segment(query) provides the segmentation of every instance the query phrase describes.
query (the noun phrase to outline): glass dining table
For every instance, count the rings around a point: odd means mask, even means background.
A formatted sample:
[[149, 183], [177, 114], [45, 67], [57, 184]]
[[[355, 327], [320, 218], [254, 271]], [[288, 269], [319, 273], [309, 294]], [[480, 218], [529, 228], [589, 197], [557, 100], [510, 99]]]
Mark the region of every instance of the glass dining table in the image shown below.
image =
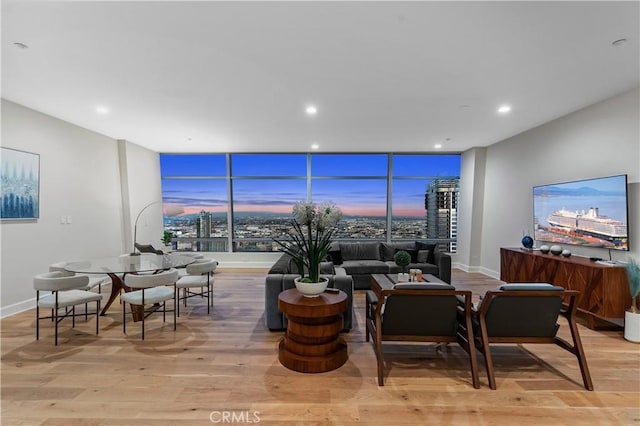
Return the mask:
[[[127, 274], [152, 273], [173, 268], [178, 268], [183, 267], [195, 261], [194, 257], [177, 253], [163, 254], [161, 255], [144, 253], [139, 255], [125, 255], [101, 258], [72, 262], [65, 265], [64, 269], [70, 272], [86, 274], [105, 274], [109, 276], [112, 282], [111, 293], [107, 302], [102, 310], [100, 315], [105, 315], [107, 311], [123, 289], [125, 291], [131, 291], [125, 284], [124, 277]], [[142, 311], [138, 308], [133, 309], [134, 320], [141, 320]]]

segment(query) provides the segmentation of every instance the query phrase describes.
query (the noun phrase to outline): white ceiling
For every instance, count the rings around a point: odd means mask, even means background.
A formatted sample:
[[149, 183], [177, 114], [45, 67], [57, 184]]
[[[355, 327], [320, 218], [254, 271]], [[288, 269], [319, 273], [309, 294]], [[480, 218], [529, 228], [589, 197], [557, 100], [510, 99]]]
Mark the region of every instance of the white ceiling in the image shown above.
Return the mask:
[[[486, 146], [639, 85], [639, 2], [116, 2], [51, 1], [5, 0], [2, 5], [2, 97], [111, 137], [126, 140], [160, 152], [307, 152], [315, 141], [323, 152], [415, 152], [434, 151], [434, 144], [443, 143], [442, 151], [461, 151], [474, 146]], [[319, 111], [316, 117], [305, 116], [304, 105], [315, 102]], [[512, 112], [504, 117], [495, 111], [503, 102], [512, 105]], [[109, 115], [98, 115], [96, 105], [109, 107]], [[623, 37], [629, 42], [615, 48], [612, 42]], [[29, 49], [17, 49], [15, 42], [27, 43]]]

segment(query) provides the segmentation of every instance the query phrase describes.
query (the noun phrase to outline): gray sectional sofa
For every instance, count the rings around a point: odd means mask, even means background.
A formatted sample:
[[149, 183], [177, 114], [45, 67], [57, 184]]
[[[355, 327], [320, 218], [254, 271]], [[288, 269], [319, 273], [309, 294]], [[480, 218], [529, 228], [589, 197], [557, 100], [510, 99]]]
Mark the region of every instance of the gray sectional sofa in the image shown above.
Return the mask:
[[353, 276], [354, 289], [370, 289], [370, 274], [395, 273], [401, 272], [400, 267], [394, 263], [393, 256], [397, 250], [404, 250], [409, 252], [413, 261], [407, 268], [420, 269], [425, 274], [433, 274], [446, 283], [451, 283], [451, 257], [445, 252], [437, 251], [436, 244], [429, 244], [418, 241], [409, 242], [394, 242], [390, 243], [380, 242], [334, 242], [331, 247], [330, 257], [335, 267], [344, 269], [347, 275]]
[[[424, 274], [431, 274], [436, 276], [447, 283], [451, 283], [451, 257], [444, 252], [436, 251], [436, 244], [426, 244], [419, 241], [386, 243], [378, 242], [334, 242], [331, 247], [329, 262], [323, 262], [321, 266], [321, 273], [329, 278], [329, 287], [340, 289], [347, 294], [348, 302], [348, 307], [343, 317], [344, 321], [344, 332], [352, 328], [353, 314], [352, 307], [354, 289], [370, 289], [371, 283], [370, 274], [387, 273], [399, 273], [401, 268], [392, 260], [396, 250], [402, 249], [408, 251], [415, 261], [410, 264], [407, 268], [421, 269]], [[286, 317], [278, 310], [278, 296], [281, 292], [295, 287], [294, 279], [299, 276], [297, 268], [288, 255], [283, 254], [268, 272], [265, 283], [265, 322], [268, 329], [273, 330], [285, 330], [287, 325]]]

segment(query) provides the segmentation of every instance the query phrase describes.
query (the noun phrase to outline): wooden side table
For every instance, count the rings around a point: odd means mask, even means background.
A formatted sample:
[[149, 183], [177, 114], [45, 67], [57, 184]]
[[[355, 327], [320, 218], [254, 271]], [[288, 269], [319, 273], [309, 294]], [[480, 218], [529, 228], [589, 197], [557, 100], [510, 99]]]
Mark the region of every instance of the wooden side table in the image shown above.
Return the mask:
[[343, 328], [343, 319], [341, 315], [347, 308], [347, 296], [343, 291], [335, 292], [326, 291], [318, 297], [314, 298], [303, 297], [296, 289], [290, 289], [280, 293], [278, 300], [278, 308], [287, 316], [288, 322], [287, 331], [279, 345], [279, 360], [282, 365], [292, 370], [305, 373], [317, 373], [330, 371], [339, 368], [348, 360], [347, 344], [339, 334]]

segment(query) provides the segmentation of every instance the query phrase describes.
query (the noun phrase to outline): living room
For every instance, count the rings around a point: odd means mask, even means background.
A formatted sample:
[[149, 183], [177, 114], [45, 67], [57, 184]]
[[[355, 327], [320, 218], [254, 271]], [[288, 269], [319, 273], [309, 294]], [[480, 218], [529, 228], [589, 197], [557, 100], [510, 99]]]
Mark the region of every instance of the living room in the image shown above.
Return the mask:
[[[600, 90], [548, 120], [530, 123], [522, 130], [491, 142], [448, 151], [461, 154], [460, 189], [457, 252], [453, 257], [453, 266], [460, 274], [469, 273], [497, 279], [500, 273], [500, 248], [519, 246], [523, 233], [532, 231], [532, 188], [537, 185], [622, 174], [628, 176], [630, 252], [612, 252], [613, 260], [640, 259], [640, 114], [638, 80], [638, 32], [637, 3], [622, 6], [623, 14], [633, 17], [625, 46], [611, 46], [617, 24], [601, 25], [607, 29], [597, 33], [612, 39], [600, 40], [614, 55], [623, 55], [619, 62], [599, 63]], [[5, 79], [5, 67], [15, 66], [15, 55], [38, 49], [34, 41], [26, 51], [11, 52], [9, 60], [3, 59], [2, 147], [39, 154], [40, 166], [40, 217], [35, 221], [2, 221], [2, 270], [0, 315], [3, 319], [2, 342], [12, 333], [5, 328], [6, 319], [34, 309], [33, 277], [55, 262], [66, 259], [96, 258], [130, 252], [132, 248], [134, 222], [141, 209], [162, 197], [159, 154], [168, 150], [153, 150], [137, 144], [135, 138], [125, 134], [106, 136], [99, 128], [80, 127], [72, 113], [57, 115], [37, 103], [24, 103]], [[261, 271], [270, 267], [278, 258], [278, 253], [220, 252], [208, 254], [220, 261], [220, 278], [227, 272], [240, 282], [239, 267]], [[637, 346], [623, 340], [621, 331], [598, 334], [581, 327], [581, 331], [591, 335], [593, 348], [599, 341], [620, 340], [615, 349], [635, 353], [619, 367], [637, 373]], [[157, 242], [164, 229], [160, 212], [151, 209], [138, 228], [138, 241]], [[46, 369], [45, 365], [35, 366], [38, 356], [47, 361], [46, 352], [54, 353], [53, 345], [46, 339], [39, 341], [37, 351], [31, 351], [35, 342], [33, 321], [23, 321], [21, 332], [28, 336], [32, 367]], [[415, 145], [399, 151], [356, 144], [328, 152], [437, 152], [429, 145], [427, 149], [416, 149]], [[3, 39], [8, 43], [20, 42], [23, 33], [7, 31], [5, 7], [15, 7], [21, 14], [19, 3], [3, 5]], [[580, 85], [580, 76], [563, 74], [562, 83], [573, 95], [589, 89]], [[604, 249], [571, 248], [575, 255], [609, 258]], [[636, 397], [640, 392], [637, 375], [628, 377], [627, 398]], [[262, 142], [256, 148], [244, 147], [239, 151], [229, 148], [210, 152], [271, 152]], [[581, 399], [585, 392], [579, 384], [571, 383], [572, 398]], [[512, 113], [540, 108], [536, 105], [518, 104]], [[601, 397], [614, 406], [613, 389], [608, 389]], [[619, 423], [623, 424], [633, 416], [634, 408], [627, 408]], [[501, 404], [484, 395], [483, 409]], [[547, 81], [536, 81], [537, 91], [544, 92]], [[617, 75], [626, 75], [630, 68], [635, 75], [631, 82]], [[361, 351], [374, 360], [372, 349], [363, 345]], [[13, 350], [7, 362], [22, 363]], [[37, 61], [30, 64], [32, 73], [45, 65]], [[57, 94], [47, 95], [47, 87], [41, 87], [43, 97], [57, 99]], [[282, 386], [304, 385], [283, 380], [275, 384]], [[593, 19], [594, 10], [590, 9], [580, 18]], [[306, 146], [285, 152], [310, 152]], [[207, 419], [192, 418], [195, 425], [207, 423]], [[29, 75], [26, 80], [35, 85], [38, 77]], [[375, 387], [374, 375], [363, 380]], [[569, 423], [551, 416], [551, 423]], [[598, 352], [595, 361], [607, 356], [606, 352]], [[181, 152], [182, 140], [178, 144], [171, 152]], [[538, 404], [532, 393], [529, 407]], [[26, 411], [29, 407], [26, 398], [20, 403]], [[393, 391], [400, 394], [405, 390], [399, 385]], [[153, 351], [153, 347], [145, 346], [140, 351]], [[632, 13], [623, 13], [625, 7], [632, 7]], [[266, 344], [263, 357], [270, 357]], [[190, 152], [208, 152], [199, 147]], [[225, 404], [217, 403], [210, 411]], [[158, 334], [172, 334], [167, 329]], [[119, 78], [127, 80], [125, 71]], [[4, 47], [3, 52], [17, 47]], [[573, 52], [567, 51], [568, 62]], [[273, 361], [277, 362], [274, 345]]]

